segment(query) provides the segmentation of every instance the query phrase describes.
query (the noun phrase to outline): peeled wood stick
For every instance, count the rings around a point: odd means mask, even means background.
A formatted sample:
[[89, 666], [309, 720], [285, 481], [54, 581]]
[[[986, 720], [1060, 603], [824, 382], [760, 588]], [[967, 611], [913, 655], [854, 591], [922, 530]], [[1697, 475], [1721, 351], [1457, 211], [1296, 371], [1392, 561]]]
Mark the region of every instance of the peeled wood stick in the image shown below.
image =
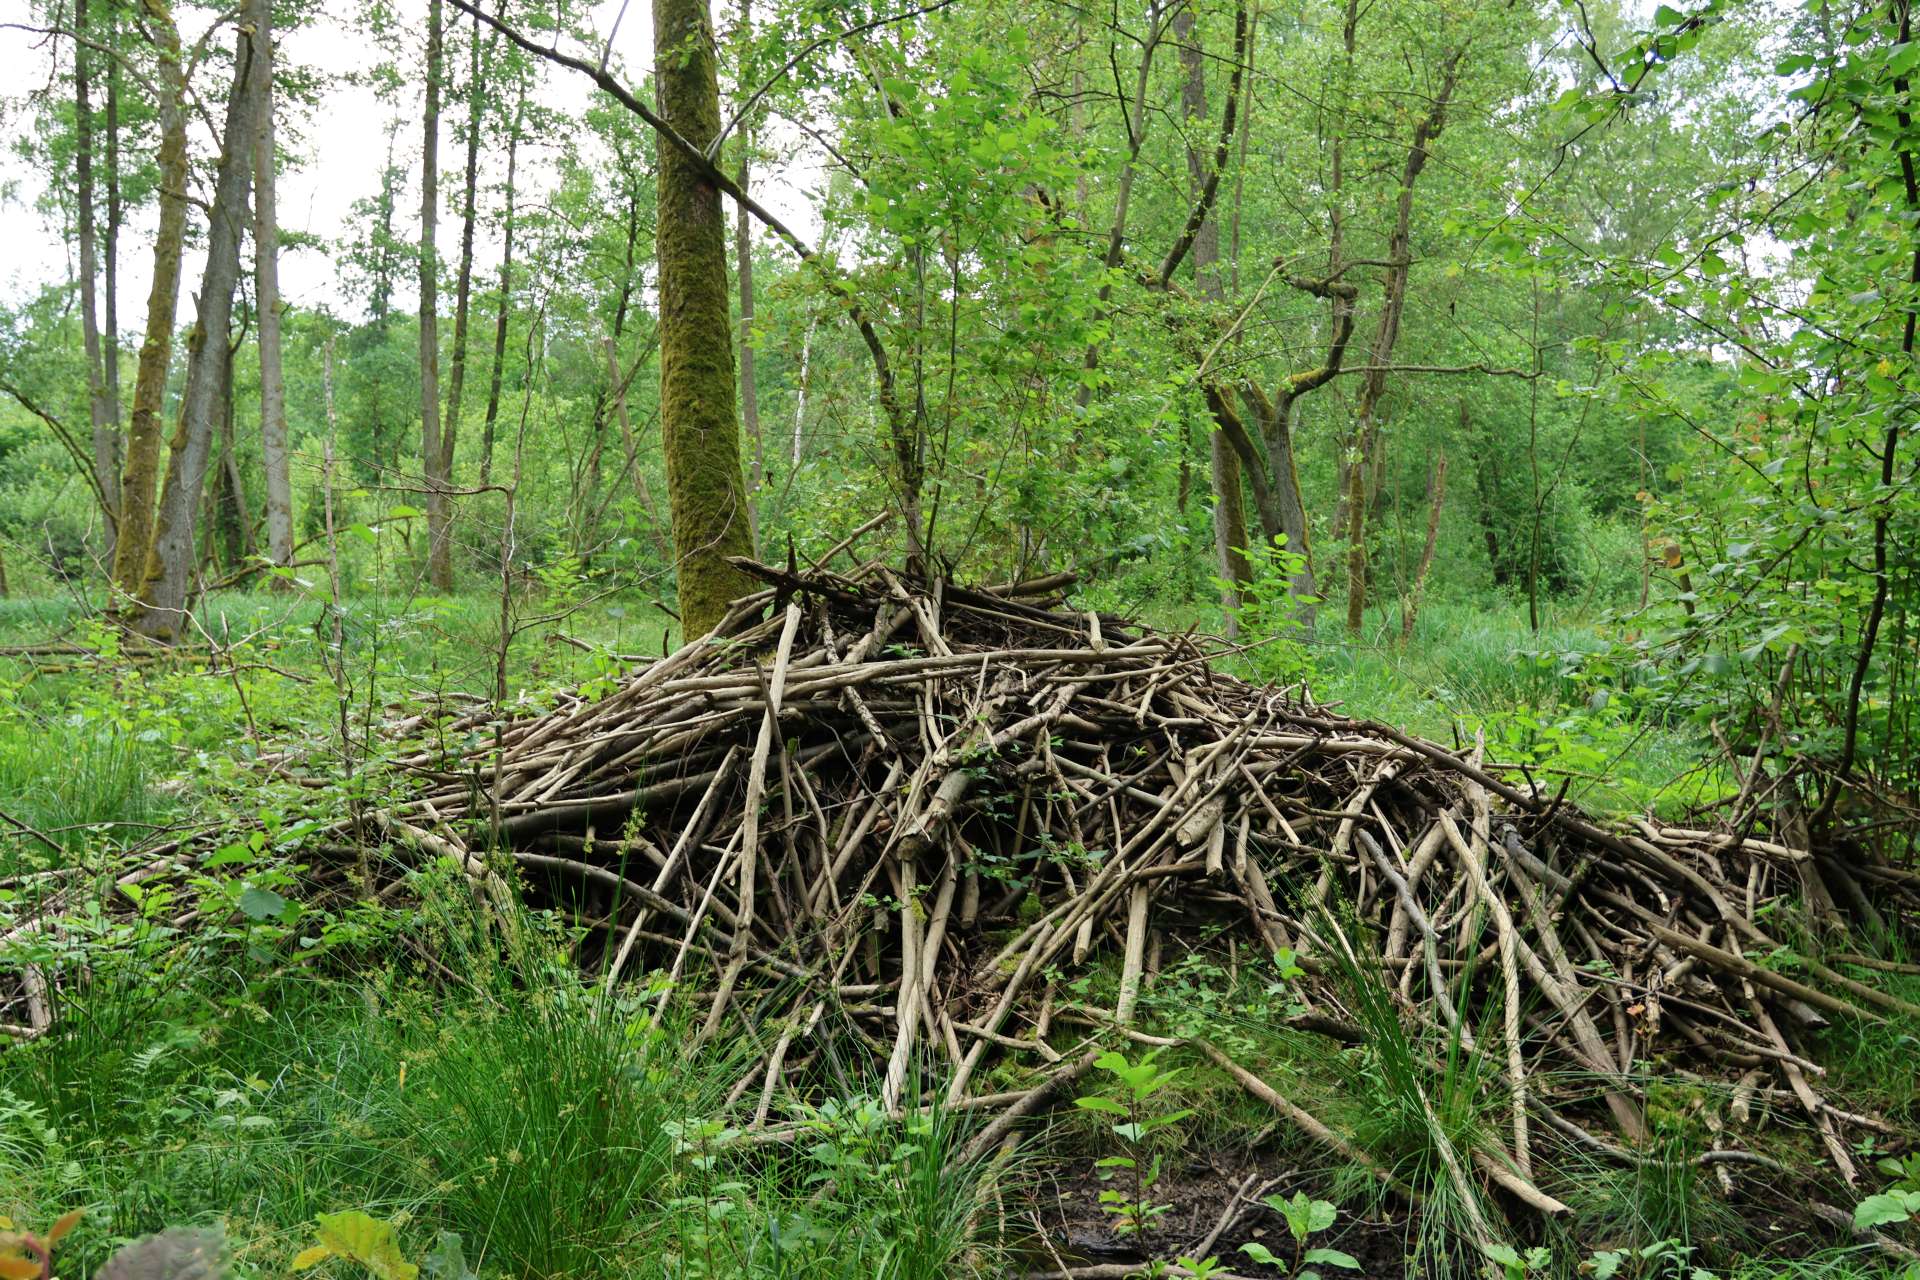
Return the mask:
[[743, 803], [743, 819], [737, 895], [738, 904], [733, 949], [707, 1018], [697, 1039], [705, 1043], [717, 1030], [732, 991], [746, 960], [748, 938], [755, 914], [756, 869], [760, 860], [759, 839], [760, 809], [765, 787], [767, 763], [778, 728], [778, 717], [794, 640], [804, 611], [797, 600], [788, 605], [767, 693], [767, 703], [751, 760]]
[[679, 981], [686, 958], [692, 948], [694, 938], [712, 902], [718, 882], [731, 863], [730, 856], [736, 848], [743, 829], [736, 827], [732, 838], [715, 865], [714, 870], [705, 887], [700, 901], [695, 910], [688, 914], [687, 928], [656, 1002], [649, 1024], [649, 1035], [645, 1043], [651, 1045], [663, 1018], [667, 1002]]
[[[1589, 1068], [1611, 1083], [1605, 1095], [1609, 1109], [1624, 1133], [1637, 1142], [1645, 1135], [1645, 1125], [1638, 1107], [1624, 1091], [1626, 1086], [1613, 1055], [1606, 1048], [1592, 1022], [1573, 994], [1546, 966], [1515, 929], [1513, 933], [1516, 948], [1536, 984], [1565, 1019], [1579, 1053]], [[1479, 826], [1475, 826], [1472, 849], [1468, 847], [1450, 821], [1446, 829], [1464, 864], [1481, 867], [1477, 850], [1486, 848], [1486, 838]], [[1475, 806], [1477, 816], [1484, 802], [1476, 797]], [[1486, 884], [1483, 870], [1478, 884]]]
[[[1417, 891], [1426, 872], [1436, 856], [1443, 842], [1444, 834], [1436, 820], [1427, 827], [1410, 860], [1405, 878], [1410, 891]], [[1405, 947], [1408, 919], [1404, 902], [1396, 902], [1389, 926], [1386, 948], [1386, 958], [1391, 961], [1399, 958]]]
[[895, 1020], [895, 1040], [883, 1082], [882, 1104], [888, 1111], [898, 1105], [912, 1051], [921, 1022], [919, 1006], [922, 986], [920, 907], [917, 900], [918, 882], [917, 860], [909, 853], [900, 857], [900, 902], [898, 913], [901, 942], [901, 984], [897, 998]]
[[1438, 962], [1438, 944], [1433, 927], [1417, 902], [1407, 881], [1392, 865], [1385, 853], [1365, 830], [1356, 833], [1357, 840], [1381, 870], [1383, 876], [1394, 889], [1403, 908], [1419, 930], [1423, 941], [1422, 952], [1425, 958], [1432, 998], [1439, 1006], [1449, 1029], [1462, 1036], [1463, 1042], [1470, 1051], [1473, 1047], [1471, 1029], [1463, 1026]]
[[[954, 1163], [964, 1167], [979, 1160], [997, 1148], [1021, 1120], [1051, 1103], [1090, 1072], [1101, 1052], [1097, 1047], [1059, 1066], [1039, 1085], [1028, 1091], [970, 1139], [960, 1150]], [[946, 1104], [951, 1107], [959, 1104], [962, 1100], [950, 1094]]]
[[1150, 890], [1146, 883], [1134, 883], [1129, 906], [1124, 958], [1113, 1020], [1123, 1027], [1131, 1022], [1141, 983]]
[[1507, 1053], [1509, 1084], [1513, 1099], [1514, 1159], [1521, 1175], [1531, 1179], [1531, 1158], [1527, 1119], [1527, 1081], [1522, 1046], [1520, 996], [1514, 925], [1504, 900], [1492, 892], [1480, 861], [1462, 838], [1449, 811], [1440, 811], [1435, 828], [1460, 854], [1478, 899], [1488, 907], [1495, 925], [1503, 983], [1503, 1019]]
[[[1838, 1171], [1850, 1186], [1858, 1180], [1858, 1172], [1847, 1146], [1836, 1131], [1832, 1117], [1824, 1108], [1821, 1100], [1808, 1083], [1804, 1072], [1795, 1064], [1788, 1062], [1781, 1067], [1795, 1095], [1806, 1109]], [[1751, 982], [1743, 981], [1743, 987], [1750, 1007], [1760, 1028], [1782, 1051], [1791, 1052], [1786, 1041], [1754, 990]]]
[[[689, 847], [704, 831], [709, 807], [731, 773], [731, 765], [739, 748], [731, 746], [718, 768], [714, 771], [713, 778], [653, 882], [652, 888], [656, 896], [662, 892], [678, 868]], [[609, 967], [604, 984], [609, 989], [615, 984], [647, 917], [647, 908], [643, 906]]]
[[1649, 921], [1644, 926], [1656, 939], [1708, 961], [1721, 970], [1802, 1000], [1814, 1007], [1875, 1022], [1883, 1021], [1878, 1016], [1831, 995], [1756, 964], [1742, 956], [1724, 950], [1661, 924]]

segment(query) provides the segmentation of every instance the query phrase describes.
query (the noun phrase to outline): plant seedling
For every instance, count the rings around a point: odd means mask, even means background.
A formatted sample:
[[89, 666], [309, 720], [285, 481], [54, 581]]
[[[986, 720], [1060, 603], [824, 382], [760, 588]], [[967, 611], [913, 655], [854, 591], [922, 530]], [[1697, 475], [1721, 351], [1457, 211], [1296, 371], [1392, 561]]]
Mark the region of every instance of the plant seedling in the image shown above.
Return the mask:
[[1330, 1248], [1306, 1248], [1309, 1237], [1332, 1226], [1339, 1213], [1331, 1202], [1312, 1199], [1304, 1192], [1297, 1192], [1290, 1200], [1271, 1194], [1263, 1201], [1286, 1221], [1293, 1244], [1293, 1256], [1290, 1263], [1259, 1242], [1246, 1242], [1240, 1250], [1255, 1261], [1285, 1269], [1291, 1280], [1320, 1280], [1319, 1271], [1302, 1268], [1325, 1266], [1358, 1271], [1362, 1265], [1352, 1255]]
[[1193, 1114], [1189, 1108], [1154, 1115], [1149, 1112], [1149, 1099], [1183, 1074], [1177, 1069], [1167, 1070], [1157, 1066], [1158, 1050], [1134, 1062], [1118, 1052], [1109, 1052], [1096, 1059], [1095, 1065], [1112, 1076], [1119, 1086], [1112, 1095], [1095, 1094], [1076, 1098], [1077, 1107], [1117, 1117], [1109, 1128], [1127, 1146], [1129, 1153], [1102, 1158], [1094, 1165], [1102, 1181], [1110, 1181], [1125, 1175], [1132, 1188], [1128, 1193], [1109, 1187], [1098, 1194], [1102, 1210], [1112, 1216], [1117, 1234], [1134, 1236], [1145, 1231], [1172, 1206], [1154, 1201], [1150, 1196], [1162, 1173], [1162, 1156], [1147, 1154], [1150, 1135]]

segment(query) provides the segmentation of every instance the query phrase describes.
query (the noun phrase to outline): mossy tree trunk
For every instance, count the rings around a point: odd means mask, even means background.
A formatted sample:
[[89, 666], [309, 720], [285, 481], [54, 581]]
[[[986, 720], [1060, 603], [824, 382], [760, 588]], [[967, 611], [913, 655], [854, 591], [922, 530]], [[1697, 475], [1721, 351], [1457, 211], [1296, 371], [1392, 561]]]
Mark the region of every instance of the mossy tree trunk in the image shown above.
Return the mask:
[[[682, 630], [687, 637], [703, 634], [721, 618], [729, 600], [750, 590], [751, 582], [728, 558], [752, 553], [737, 419], [725, 224], [719, 191], [696, 163], [671, 145], [659, 145], [656, 238], [660, 303], [661, 421]], [[708, 146], [720, 128], [714, 41], [707, 0], [654, 0], [655, 75], [660, 113], [669, 127], [699, 148]]]
[[141, 604], [133, 626], [147, 635], [170, 640], [180, 636], [191, 595], [198, 543], [195, 528], [229, 365], [228, 331], [239, 272], [239, 245], [247, 213], [253, 127], [252, 96], [248, 90], [249, 76], [258, 72], [249, 25], [243, 23], [237, 44], [235, 73], [222, 134], [222, 146], [209, 218], [207, 265], [198, 295], [196, 324], [188, 339], [189, 359], [180, 415], [171, 444], [165, 481], [156, 514], [151, 554], [138, 596]]
[[143, 0], [144, 16], [157, 46], [160, 138], [157, 156], [159, 217], [143, 341], [139, 353], [124, 471], [120, 488], [120, 520], [113, 565], [114, 585], [126, 597], [138, 599], [152, 543], [162, 430], [161, 416], [172, 351], [186, 223], [188, 166], [185, 100], [185, 72], [177, 30], [165, 0]]

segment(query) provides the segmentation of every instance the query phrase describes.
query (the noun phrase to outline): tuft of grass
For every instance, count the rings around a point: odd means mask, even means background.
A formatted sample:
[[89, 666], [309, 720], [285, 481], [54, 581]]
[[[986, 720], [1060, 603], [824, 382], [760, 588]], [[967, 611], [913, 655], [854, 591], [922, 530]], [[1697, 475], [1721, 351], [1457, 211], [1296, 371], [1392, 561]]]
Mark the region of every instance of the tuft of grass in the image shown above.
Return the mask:
[[119, 827], [140, 833], [164, 811], [164, 804], [152, 788], [147, 755], [133, 737], [96, 724], [73, 725], [58, 719], [44, 724], [16, 722], [0, 723], [0, 806], [68, 849], [80, 849], [95, 831], [105, 828], [111, 836]]
[[[1329, 910], [1321, 918], [1328, 929], [1350, 940], [1334, 948], [1334, 964], [1347, 989], [1349, 1010], [1366, 1037], [1346, 1092], [1367, 1104], [1349, 1118], [1347, 1129], [1356, 1144], [1422, 1197], [1418, 1250], [1433, 1275], [1477, 1275], [1483, 1262], [1478, 1245], [1501, 1241], [1509, 1235], [1498, 1207], [1483, 1190], [1474, 1162], [1477, 1151], [1500, 1157], [1496, 1131], [1507, 1095], [1485, 1045], [1498, 1042], [1498, 1033], [1479, 1037], [1471, 1050], [1458, 1029], [1433, 1043], [1401, 1022], [1393, 986], [1386, 978], [1377, 952], [1355, 950], [1372, 936]], [[1342, 1178], [1351, 1193], [1382, 1194], [1378, 1182], [1358, 1169], [1347, 1169]], [[1462, 1028], [1470, 1015], [1460, 1010]], [[1471, 989], [1471, 975], [1460, 989]]]

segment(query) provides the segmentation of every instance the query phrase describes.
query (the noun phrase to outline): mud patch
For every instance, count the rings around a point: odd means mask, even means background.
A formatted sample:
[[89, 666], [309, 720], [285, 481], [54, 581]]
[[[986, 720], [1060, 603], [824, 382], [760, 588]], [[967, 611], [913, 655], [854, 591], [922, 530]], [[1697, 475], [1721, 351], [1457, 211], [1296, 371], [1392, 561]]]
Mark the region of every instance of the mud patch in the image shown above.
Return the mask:
[[[1239, 1250], [1246, 1242], [1261, 1242], [1281, 1258], [1292, 1255], [1292, 1242], [1283, 1217], [1260, 1201], [1269, 1194], [1286, 1198], [1301, 1191], [1318, 1198], [1331, 1198], [1323, 1170], [1304, 1169], [1281, 1153], [1218, 1153], [1180, 1165], [1168, 1165], [1150, 1199], [1170, 1206], [1143, 1238], [1114, 1230], [1114, 1217], [1102, 1209], [1098, 1195], [1111, 1184], [1101, 1182], [1089, 1159], [1076, 1170], [1049, 1173], [1034, 1190], [1041, 1233], [1029, 1256], [1037, 1269], [1098, 1264], [1137, 1264], [1213, 1254], [1226, 1269], [1245, 1275], [1283, 1275], [1283, 1271], [1256, 1263]], [[1376, 1280], [1404, 1280], [1414, 1226], [1400, 1207], [1390, 1207], [1367, 1218], [1344, 1207], [1333, 1227], [1312, 1237], [1310, 1246], [1335, 1248], [1355, 1256], [1363, 1270], [1329, 1274]]]

